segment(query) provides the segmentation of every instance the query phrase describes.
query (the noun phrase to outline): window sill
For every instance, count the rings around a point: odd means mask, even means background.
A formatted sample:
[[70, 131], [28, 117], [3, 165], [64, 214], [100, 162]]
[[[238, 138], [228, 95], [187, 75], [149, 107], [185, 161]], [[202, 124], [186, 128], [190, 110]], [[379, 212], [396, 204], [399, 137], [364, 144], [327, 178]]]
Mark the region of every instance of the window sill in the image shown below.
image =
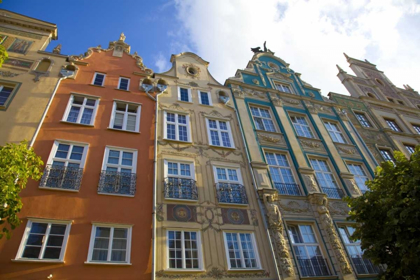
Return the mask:
[[99, 195], [115, 196], [123, 197], [127, 197], [134, 198], [134, 195], [117, 194], [107, 193], [102, 193], [98, 192]]
[[194, 102], [190, 101], [176, 100], [179, 102], [189, 104], [194, 104], [192, 103]]
[[233, 272], [231, 273], [240, 272], [244, 272], [242, 271], [251, 272], [258, 272], [265, 271], [264, 269], [258, 268], [245, 268], [243, 269], [228, 269], [228, 272]]
[[89, 265], [103, 265], [120, 266], [130, 266], [133, 264], [129, 263], [123, 263], [107, 262], [99, 262], [85, 261], [84, 264]]
[[105, 88], [103, 85], [99, 86], [100, 85], [88, 84], [91, 86], [103, 88]]
[[90, 125], [86, 124], [77, 123], [65, 121], [61, 121], [59, 122], [73, 125], [75, 125], [89, 127], [94, 127], [94, 125]]
[[114, 89], [117, 90], [125, 92], [132, 92], [130, 90], [126, 90], [117, 88]]
[[218, 201], [218, 205], [221, 206], [229, 206], [229, 207], [233, 206], [238, 207], [246, 208], [250, 205], [247, 203], [248, 204], [235, 203], [219, 202]]
[[312, 276], [302, 277], [301, 275], [301, 279], [309, 279], [307, 280], [314, 279], [338, 279], [338, 276], [334, 275], [330, 276]]
[[64, 189], [60, 188], [44, 187], [39, 186], [39, 189], [47, 190], [56, 191], [72, 192], [76, 193], [80, 191], [78, 190]]
[[205, 272], [205, 270], [203, 269], [167, 269], [163, 271], [166, 272], [174, 272], [183, 273], [181, 272], [190, 273], [195, 272], [199, 273], [201, 272]]
[[109, 127], [106, 129], [111, 130], [123, 132], [133, 133], [136, 134], [140, 134], [140, 132], [125, 130], [121, 129], [117, 129]]
[[173, 139], [164, 138], [162, 139], [167, 141], [179, 143], [189, 144], [193, 144], [192, 141], [184, 141]]
[[164, 198], [165, 200], [172, 201], [177, 201], [185, 203], [191, 202], [189, 203], [197, 203], [198, 201], [199, 200], [189, 199], [171, 198]]
[[267, 133], [277, 135], [282, 135], [282, 134], [281, 132], [273, 131], [262, 130], [255, 128], [255, 131], [261, 133]]
[[228, 147], [213, 145], [209, 144], [210, 147], [220, 149], [235, 150], [237, 149], [234, 147]]
[[199, 103], [200, 106], [209, 107], [213, 108], [214, 106], [212, 104], [206, 105], [208, 104], [203, 104]]
[[12, 262], [33, 263], [44, 263], [59, 264], [63, 264], [65, 263], [64, 260], [53, 260], [35, 259], [11, 259]]

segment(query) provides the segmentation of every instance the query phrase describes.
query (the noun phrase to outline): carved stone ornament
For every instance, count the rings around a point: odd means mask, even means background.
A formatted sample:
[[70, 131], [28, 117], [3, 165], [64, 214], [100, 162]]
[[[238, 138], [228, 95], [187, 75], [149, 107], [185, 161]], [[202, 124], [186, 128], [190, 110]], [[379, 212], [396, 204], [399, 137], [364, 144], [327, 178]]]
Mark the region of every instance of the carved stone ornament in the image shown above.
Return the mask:
[[334, 228], [334, 225], [328, 209], [328, 200], [325, 194], [312, 194], [310, 200], [310, 201], [315, 207], [320, 216], [320, 220], [329, 238], [332, 247], [340, 267], [343, 274], [351, 274], [352, 272], [344, 250], [337, 233]]
[[300, 101], [298, 100], [286, 98], [282, 97], [283, 102], [286, 103], [294, 105], [301, 105]]
[[197, 274], [196, 272], [192, 273], [182, 273], [178, 274], [168, 273], [164, 270], [157, 271], [155, 276], [160, 278], [177, 279], [200, 279], [207, 278], [207, 279], [211, 278], [216, 279], [231, 278], [244, 279], [248, 278], [251, 279], [266, 278], [270, 276], [270, 274], [268, 271], [252, 272], [236, 272], [232, 274], [225, 270], [223, 270], [217, 267], [213, 267], [206, 272], [201, 274]]
[[0, 75], [7, 78], [14, 77], [20, 75], [20, 74], [15, 73], [8, 71], [0, 71]]
[[356, 154], [356, 150], [352, 148], [348, 148], [339, 146], [338, 149], [341, 152], [347, 154], [352, 155]]
[[306, 202], [294, 201], [293, 200], [286, 203], [279, 202], [279, 205], [281, 209], [287, 212], [292, 213], [299, 213], [308, 212], [310, 211], [309, 206], [310, 205]]
[[307, 188], [310, 192], [319, 192], [319, 188], [315, 179], [314, 175], [310, 174], [304, 174], [303, 177], [305, 184]]
[[275, 249], [278, 262], [279, 266], [279, 270], [289, 277], [295, 276], [292, 262], [286, 241], [283, 235], [283, 227], [281, 213], [275, 201], [275, 194], [267, 194], [263, 196], [264, 201], [264, 205], [266, 209], [266, 214], [268, 219], [268, 225], [270, 232], [275, 244], [273, 244]]
[[280, 142], [283, 142], [281, 138], [278, 138], [271, 136], [260, 133], [258, 133], [258, 136], [262, 139], [268, 142], [274, 143], [276, 144]]
[[259, 85], [259, 81], [257, 79], [253, 79], [252, 81], [254, 84]]
[[304, 146], [311, 148], [320, 148], [321, 146], [321, 144], [313, 141], [300, 139], [301, 144]]
[[277, 97], [272, 97], [272, 102], [275, 106], [279, 106], [279, 107], [283, 106], [283, 103], [281, 99]]
[[183, 64], [182, 67], [184, 68], [187, 75], [185, 76], [190, 76], [194, 78], [198, 78], [201, 72], [201, 69], [193, 64], [191, 63], [187, 64]]
[[354, 194], [358, 195], [362, 195], [362, 193], [358, 187], [354, 179], [345, 179], [346, 186], [347, 186], [350, 191]]
[[328, 207], [329, 210], [331, 214], [336, 215], [338, 215], [347, 216], [350, 210], [346, 203], [340, 202], [329, 202]]

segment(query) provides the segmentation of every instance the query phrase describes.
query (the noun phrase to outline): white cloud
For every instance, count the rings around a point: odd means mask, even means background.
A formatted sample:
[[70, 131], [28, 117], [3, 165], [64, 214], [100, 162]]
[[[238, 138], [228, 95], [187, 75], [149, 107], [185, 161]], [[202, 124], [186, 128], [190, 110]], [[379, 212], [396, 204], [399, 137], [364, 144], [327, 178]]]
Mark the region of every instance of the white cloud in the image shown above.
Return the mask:
[[161, 53], [160, 52], [156, 58], [155, 56], [155, 66], [158, 68], [158, 72], [164, 72], [169, 70], [171, 65], [170, 66], [168, 58]]
[[336, 76], [338, 71], [334, 65], [339, 64], [345, 69], [348, 65], [342, 53], [346, 52], [349, 56], [360, 59], [367, 59], [387, 74], [388, 78], [400, 87], [407, 83], [420, 92], [420, 81], [417, 76], [420, 71], [420, 36], [416, 35], [420, 22], [420, 5], [414, 1], [370, 0], [359, 0], [355, 1], [335, 0], [310, 1], [300, 0], [269, 0], [261, 1], [257, 4], [253, 1], [229, 0], [200, 1], [188, 0], [177, 0], [176, 5], [177, 17], [181, 24], [171, 44], [171, 49], [178, 52], [192, 49], [204, 59], [210, 62], [210, 71], [222, 84], [229, 77], [233, 76], [238, 68], [243, 69], [252, 56], [251, 47], [261, 46], [266, 39], [267, 46], [280, 57], [290, 64], [291, 68], [301, 73], [304, 80], [321, 89], [324, 96], [330, 91], [348, 94]]

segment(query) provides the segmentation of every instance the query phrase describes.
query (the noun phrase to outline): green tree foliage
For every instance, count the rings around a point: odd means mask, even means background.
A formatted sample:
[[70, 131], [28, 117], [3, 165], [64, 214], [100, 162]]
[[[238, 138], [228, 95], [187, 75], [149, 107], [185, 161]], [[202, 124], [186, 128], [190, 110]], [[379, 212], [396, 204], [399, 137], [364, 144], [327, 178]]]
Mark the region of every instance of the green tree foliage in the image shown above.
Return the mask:
[[348, 219], [359, 223], [352, 238], [361, 240], [361, 244], [365, 257], [370, 259], [376, 264], [386, 264], [387, 268], [381, 279], [420, 279], [420, 146], [417, 146], [409, 161], [401, 152], [395, 152], [394, 156], [396, 160], [394, 165], [391, 161], [382, 163], [376, 170], [374, 180], [367, 183], [370, 190], [360, 197], [356, 198], [347, 198], [351, 211]]
[[19, 144], [13, 144], [9, 143], [4, 146], [0, 146], [0, 215], [0, 227], [2, 228], [0, 232], [0, 240], [5, 235], [9, 239], [11, 235], [11, 231], [18, 226], [21, 222], [17, 215], [22, 208], [23, 204], [19, 195], [21, 190], [26, 187], [27, 182], [29, 178], [36, 180], [40, 179], [42, 175], [41, 168], [43, 163], [40, 157], [36, 155], [32, 148], [28, 148], [28, 143], [24, 141]]
[[0, 45], [0, 67], [2, 67], [2, 65], [4, 62], [4, 61], [8, 59], [8, 54], [4, 46], [2, 45]]

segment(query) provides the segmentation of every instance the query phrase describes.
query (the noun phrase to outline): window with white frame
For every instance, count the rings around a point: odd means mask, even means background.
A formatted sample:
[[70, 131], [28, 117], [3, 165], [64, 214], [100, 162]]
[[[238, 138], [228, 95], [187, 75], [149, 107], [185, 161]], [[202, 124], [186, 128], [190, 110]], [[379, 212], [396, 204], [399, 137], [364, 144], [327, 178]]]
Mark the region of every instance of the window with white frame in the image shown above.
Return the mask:
[[414, 124], [412, 125], [415, 131], [419, 134], [420, 134], [420, 125], [416, 125]]
[[124, 130], [128, 131], [139, 132], [140, 121], [141, 107], [139, 104], [126, 103], [118, 101], [115, 101], [113, 107], [113, 111], [111, 116], [110, 127], [114, 129]]
[[292, 93], [289, 86], [279, 83], [274, 83], [277, 90], [282, 91], [280, 92]]
[[211, 96], [209, 92], [198, 91], [200, 92], [198, 92], [199, 100], [200, 104], [205, 105], [211, 106], [212, 104]]
[[321, 189], [328, 197], [333, 198], [341, 198], [343, 195], [332, 172], [331, 171], [327, 161], [318, 159], [310, 159], [311, 166], [315, 171], [315, 175], [319, 185], [320, 185]]
[[328, 121], [324, 121], [325, 127], [326, 125], [327, 130], [331, 137], [334, 142], [342, 143], [346, 143], [345, 139], [342, 132], [340, 130], [338, 124]]
[[99, 98], [77, 95], [73, 95], [73, 93], [70, 97], [65, 113], [63, 117], [63, 121], [82, 124], [89, 125], [93, 125], [95, 118], [97, 109], [99, 104]]
[[253, 233], [226, 232], [224, 232], [225, 250], [228, 262], [228, 266], [230, 270], [241, 269], [260, 269], [260, 263], [256, 246], [255, 238]]
[[92, 83], [93, 85], [102, 86], [103, 86], [105, 80], [105, 76], [107, 75], [100, 73], [95, 73], [94, 76]]
[[348, 166], [350, 172], [354, 175], [354, 178], [357, 185], [362, 193], [366, 192], [368, 189], [365, 182], [369, 180], [369, 178], [366, 174], [365, 170], [364, 169], [361, 164], [355, 164], [351, 163], [346, 165]]
[[182, 114], [169, 112], [164, 111], [164, 116], [165, 123], [164, 130], [164, 135], [166, 139], [176, 140], [180, 141], [191, 142], [190, 137], [190, 120], [189, 115]]
[[258, 130], [262, 130], [274, 132], [276, 131], [274, 124], [271, 117], [270, 111], [267, 109], [256, 107], [251, 106], [250, 109], [253, 117], [254, 123], [256, 127]]
[[192, 102], [191, 97], [191, 90], [190, 88], [186, 88], [178, 87], [178, 100], [186, 102]]
[[363, 127], [369, 128], [373, 127], [372, 125], [364, 113], [355, 112], [355, 115], [357, 119]]
[[288, 162], [286, 155], [270, 152], [266, 152], [265, 154], [267, 162], [269, 166], [270, 174], [275, 187], [281, 194], [288, 195], [301, 195], [301, 193], [298, 185], [297, 185], [292, 172], [290, 164]]
[[13, 90], [14, 92], [15, 87], [11, 85], [6, 85], [0, 84], [0, 108], [3, 107], [5, 107], [12, 95]]
[[305, 117], [301, 116], [291, 116], [291, 120], [297, 134], [299, 136], [310, 138], [314, 138], [314, 136], [310, 128], [310, 127], [306, 121]]
[[40, 183], [40, 187], [44, 187], [61, 189], [72, 190], [79, 190], [88, 148], [87, 144], [76, 143], [60, 141], [55, 141], [52, 149]]
[[379, 149], [381, 155], [385, 161], [390, 161], [394, 162], [394, 159], [390, 150], [386, 149]]
[[352, 240], [351, 237], [355, 230], [352, 226], [339, 226], [339, 232], [348, 253], [355, 269], [357, 274], [374, 274], [379, 273], [379, 268], [375, 265], [368, 259], [363, 257], [363, 251], [361, 248], [361, 244], [360, 240]]
[[390, 128], [394, 131], [398, 132], [402, 132], [401, 128], [398, 125], [395, 120], [387, 119], [385, 119], [385, 121]]
[[130, 80], [129, 78], [121, 77], [120, 76], [119, 81], [118, 89], [124, 90], [128, 91], [129, 90]]
[[217, 192], [217, 196], [219, 203], [224, 203], [247, 204], [248, 202], [246, 193], [245, 188], [242, 184], [241, 172], [239, 168], [231, 167], [213, 166], [213, 169], [215, 177], [216, 188]]
[[104, 170], [111, 172], [132, 173], [136, 173], [137, 151], [133, 150], [125, 149], [115, 147], [106, 147], [105, 152], [105, 158], [104, 162], [103, 169]]
[[71, 222], [67, 221], [54, 221], [35, 219], [29, 219], [22, 239], [20, 247], [17, 254], [16, 259], [46, 260], [53, 261], [63, 261], [67, 242], [70, 230]]
[[120, 225], [98, 224], [93, 224], [88, 257], [88, 262], [95, 263], [95, 262], [104, 263], [130, 263], [131, 241], [132, 226]]
[[179, 269], [200, 270], [202, 267], [202, 262], [200, 232], [194, 231], [190, 231], [168, 230], [167, 233], [168, 262], [168, 269]]
[[171, 160], [165, 160], [164, 163], [164, 177], [165, 175], [164, 194], [165, 198], [176, 199], [181, 199], [198, 200], [198, 194], [197, 189], [194, 178], [195, 178], [194, 164], [191, 162], [186, 162]]
[[415, 147], [412, 145], [404, 144], [405, 147], [409, 153], [409, 154], [413, 154], [415, 151]]
[[292, 245], [293, 250], [297, 259], [297, 263], [302, 277], [317, 276], [326, 276], [331, 275], [327, 262], [323, 255], [320, 247], [314, 232], [311, 225], [288, 225], [288, 231], [289, 235]]
[[206, 119], [208, 133], [210, 145], [226, 147], [233, 148], [234, 146], [231, 130], [229, 121]]

